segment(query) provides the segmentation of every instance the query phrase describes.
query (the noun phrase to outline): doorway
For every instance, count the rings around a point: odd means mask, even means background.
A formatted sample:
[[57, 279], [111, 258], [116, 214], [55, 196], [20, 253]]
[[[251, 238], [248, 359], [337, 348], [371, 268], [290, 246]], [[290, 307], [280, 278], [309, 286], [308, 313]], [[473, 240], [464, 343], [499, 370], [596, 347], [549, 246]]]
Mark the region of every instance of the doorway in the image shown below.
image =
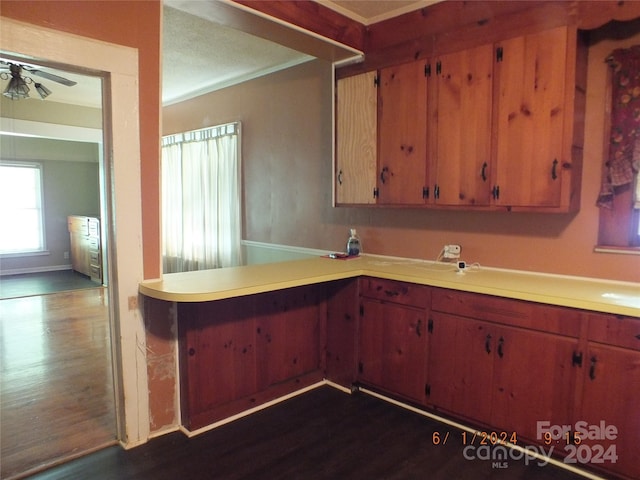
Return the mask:
[[[77, 95], [67, 90], [74, 88], [42, 80], [52, 92], [47, 99], [3, 100], [3, 135], [2, 160], [21, 165], [27, 160], [38, 164], [42, 172], [42, 220], [46, 250], [29, 255], [11, 254], [3, 262], [2, 297], [13, 297], [0, 300], [0, 341], [3, 359], [0, 373], [1, 445], [1, 478], [14, 478], [116, 443], [118, 439], [114, 369], [110, 305], [112, 296], [108, 285], [109, 259], [108, 237], [106, 229], [94, 227], [91, 238], [101, 247], [94, 263], [99, 273], [97, 278], [83, 278], [83, 272], [65, 271], [62, 267], [75, 263], [69, 243], [70, 235], [67, 219], [82, 216], [108, 226], [107, 178], [103, 136], [102, 73], [92, 76], [51, 64], [46, 60], [23, 59], [16, 55], [2, 53], [2, 60], [14, 65], [28, 62], [45, 72], [76, 81], [80, 87]], [[8, 277], [3, 274], [22, 272]], [[13, 296], [6, 290], [17, 290]], [[65, 103], [71, 97], [75, 102]], [[52, 119], [61, 119], [57, 125]]]
[[104, 161], [110, 166], [105, 172], [108, 197], [105, 203], [110, 213], [102, 226], [109, 240], [107, 244], [108, 252], [109, 309], [110, 313], [116, 394], [117, 438], [127, 448], [145, 442], [149, 436], [149, 407], [146, 350], [146, 330], [138, 303], [138, 285], [144, 278], [143, 266], [141, 182], [139, 83], [138, 49], [96, 40], [14, 20], [1, 16], [0, 43], [2, 52], [12, 52], [24, 58], [46, 60], [52, 64], [101, 73], [103, 79], [104, 113], [105, 151], [109, 152]]

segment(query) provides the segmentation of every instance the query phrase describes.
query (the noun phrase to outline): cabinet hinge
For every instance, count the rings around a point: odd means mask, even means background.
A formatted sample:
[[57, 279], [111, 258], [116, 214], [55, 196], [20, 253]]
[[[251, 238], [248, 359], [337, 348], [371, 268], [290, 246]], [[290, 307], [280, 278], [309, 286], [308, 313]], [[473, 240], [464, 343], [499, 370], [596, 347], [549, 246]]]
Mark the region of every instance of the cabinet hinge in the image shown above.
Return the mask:
[[442, 70], [441, 60], [436, 63], [436, 73], [437, 75], [441, 74]]
[[498, 47], [496, 50], [496, 61], [498, 62], [502, 62], [503, 60], [503, 47]]
[[373, 198], [376, 198], [376, 200], [379, 196], [379, 189], [376, 187], [374, 187], [373, 192]]
[[431, 388], [429, 384], [425, 384], [425, 394], [426, 396], [430, 396], [431, 390]]
[[358, 365], [358, 370], [360, 374], [362, 374], [364, 369], [363, 363], [361, 362], [359, 362]]
[[572, 356], [572, 365], [581, 367], [582, 365], [583, 354], [580, 352], [574, 351], [573, 355]]
[[380, 84], [380, 79], [378, 75], [377, 74], [374, 78], [374, 86], [378, 87]]
[[432, 319], [429, 319], [428, 322], [428, 331], [429, 333], [433, 333], [433, 329], [434, 323]]
[[429, 197], [429, 187], [423, 187], [422, 191], [422, 195], [423, 199], [428, 199]]

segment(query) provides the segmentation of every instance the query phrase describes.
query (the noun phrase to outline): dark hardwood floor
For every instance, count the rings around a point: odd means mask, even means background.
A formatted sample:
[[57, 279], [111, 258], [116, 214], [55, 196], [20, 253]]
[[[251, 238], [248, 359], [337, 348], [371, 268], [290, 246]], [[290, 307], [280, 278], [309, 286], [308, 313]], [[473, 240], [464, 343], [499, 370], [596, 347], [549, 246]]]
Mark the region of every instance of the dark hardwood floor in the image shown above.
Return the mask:
[[100, 285], [89, 278], [81, 274], [71, 270], [61, 270], [58, 271], [31, 273], [0, 276], [0, 299], [23, 297], [28, 296], [48, 294], [71, 290], [100, 287]]
[[[30, 477], [37, 480], [70, 479], [117, 480], [206, 479], [306, 479], [500, 479], [573, 480], [581, 477], [551, 465], [538, 466], [538, 460], [508, 459], [505, 468], [494, 468], [491, 460], [465, 460], [459, 431], [420, 415], [361, 392], [349, 395], [331, 387], [325, 386], [208, 432], [191, 438], [177, 432], [154, 439], [139, 447], [126, 451], [118, 447], [111, 447]], [[451, 433], [446, 444], [434, 445], [433, 432]]]

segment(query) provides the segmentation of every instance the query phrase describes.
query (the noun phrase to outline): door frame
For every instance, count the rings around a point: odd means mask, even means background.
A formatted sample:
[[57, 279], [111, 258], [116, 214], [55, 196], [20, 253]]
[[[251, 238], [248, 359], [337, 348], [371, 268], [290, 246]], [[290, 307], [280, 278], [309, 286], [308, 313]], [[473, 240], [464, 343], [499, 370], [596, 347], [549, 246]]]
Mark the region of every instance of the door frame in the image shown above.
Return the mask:
[[0, 51], [70, 67], [101, 72], [103, 77], [103, 150], [105, 170], [106, 220], [102, 224], [106, 227], [109, 289], [110, 326], [116, 394], [117, 434], [121, 444], [127, 448], [146, 442], [149, 436], [149, 407], [146, 350], [146, 336], [144, 323], [138, 303], [138, 285], [143, 279], [141, 179], [138, 84], [138, 49], [118, 45], [21, 22], [0, 16]]

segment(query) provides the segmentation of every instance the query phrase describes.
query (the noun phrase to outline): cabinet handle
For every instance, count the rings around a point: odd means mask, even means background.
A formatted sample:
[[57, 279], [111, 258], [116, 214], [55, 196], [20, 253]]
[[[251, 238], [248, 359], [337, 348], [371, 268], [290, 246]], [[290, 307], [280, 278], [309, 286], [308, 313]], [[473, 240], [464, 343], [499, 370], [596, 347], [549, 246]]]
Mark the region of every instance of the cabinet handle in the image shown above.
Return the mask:
[[343, 181], [343, 173], [341, 169], [338, 174], [337, 178], [339, 185], [342, 185]]
[[188, 349], [188, 355], [190, 356], [194, 356], [196, 352], [194, 348], [192, 347]]
[[435, 184], [434, 187], [433, 196], [434, 194], [434, 199], [439, 199], [440, 189], [439, 190], [439, 185]]
[[492, 195], [494, 200], [498, 200], [500, 195], [500, 191], [499, 186], [494, 186], [492, 190]]
[[498, 343], [497, 352], [498, 350], [498, 355], [501, 359], [504, 355], [504, 350], [503, 352], [504, 346], [504, 338], [502, 337], [500, 337]]
[[487, 334], [485, 340], [485, 350], [487, 354], [490, 354], [491, 352], [491, 338], [492, 338], [490, 334]]
[[380, 179], [383, 185], [384, 184], [385, 184], [386, 179], [384, 174], [388, 172], [388, 167], [383, 167], [383, 168], [380, 174]]
[[421, 337], [422, 329], [422, 321], [423, 320], [419, 319], [416, 326], [416, 333], [418, 337]]
[[482, 166], [481, 175], [482, 180], [486, 182], [487, 178], [486, 173], [486, 169], [488, 165], [485, 161]]
[[582, 366], [582, 352], [580, 352], [574, 351], [572, 358], [572, 365], [575, 366]]
[[389, 297], [394, 297], [399, 295], [399, 293], [398, 291], [384, 290], [384, 293]]
[[557, 178], [557, 169], [558, 161], [559, 160], [555, 159], [554, 160], [552, 163], [551, 178], [554, 180], [558, 179]]
[[596, 356], [592, 357], [591, 356], [589, 374], [589, 378], [593, 381], [596, 377], [595, 372], [597, 360]]

